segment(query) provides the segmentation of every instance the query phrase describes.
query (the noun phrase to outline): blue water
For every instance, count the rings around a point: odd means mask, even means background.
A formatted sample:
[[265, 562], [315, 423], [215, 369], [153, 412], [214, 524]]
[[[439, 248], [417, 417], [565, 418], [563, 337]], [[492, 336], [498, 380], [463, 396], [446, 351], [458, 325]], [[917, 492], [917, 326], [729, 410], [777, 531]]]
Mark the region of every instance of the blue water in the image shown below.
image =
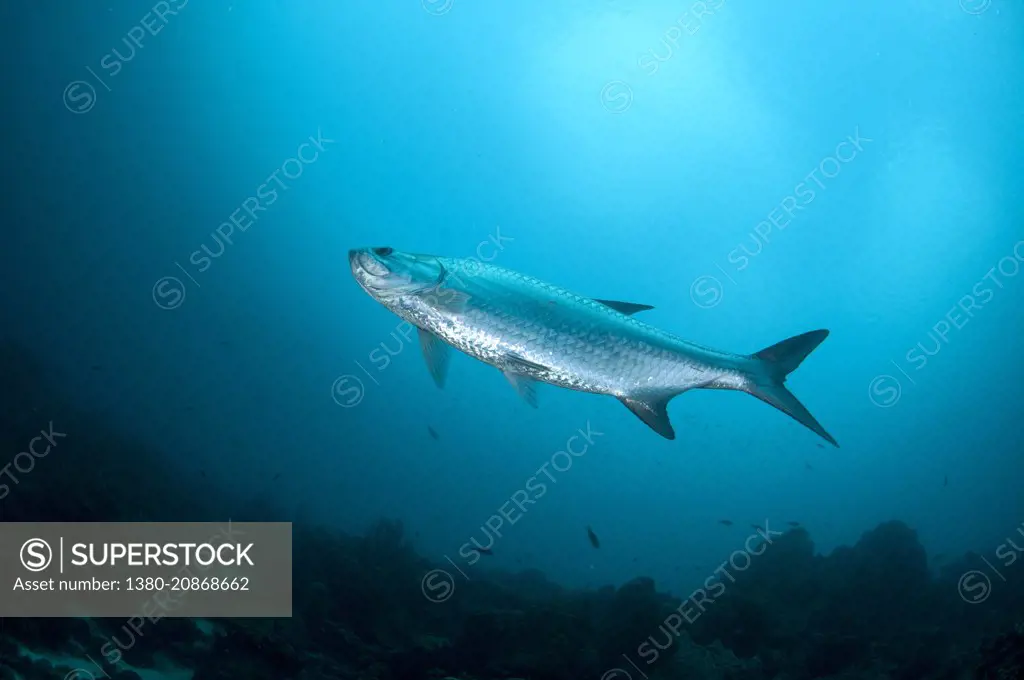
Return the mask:
[[[993, 552], [1024, 518], [1020, 447], [1024, 218], [1020, 198], [1024, 11], [1005, 0], [775, 5], [716, 0], [685, 2], [426, 3], [169, 1], [162, 3], [23, 3], [3, 9], [8, 38], [4, 241], [4, 336], [32, 347], [48, 375], [94, 412], [164, 451], [185, 469], [210, 475], [237, 504], [268, 498], [287, 518], [361, 530], [380, 517], [400, 518], [422, 555], [452, 561], [470, 578], [479, 566], [458, 553], [470, 541], [494, 545], [489, 567], [541, 569], [562, 584], [597, 587], [647, 573], [673, 592], [687, 593], [742, 545], [752, 523], [780, 531], [788, 520], [808, 526], [820, 552], [851, 542], [883, 520], [899, 519], [916, 529], [930, 553]], [[787, 384], [842, 445], [836, 450], [770, 407], [740, 393], [700, 391], [679, 396], [669, 408], [678, 439], [662, 440], [613, 399], [542, 387], [537, 411], [522, 402], [496, 370], [456, 356], [444, 391], [434, 387], [412, 335], [352, 281], [345, 253], [360, 245], [483, 259], [592, 296], [654, 305], [643, 319], [698, 344], [749, 353], [806, 330], [832, 331]], [[571, 436], [591, 431], [585, 455], [559, 458]], [[598, 552], [587, 541], [588, 524], [602, 542]]]

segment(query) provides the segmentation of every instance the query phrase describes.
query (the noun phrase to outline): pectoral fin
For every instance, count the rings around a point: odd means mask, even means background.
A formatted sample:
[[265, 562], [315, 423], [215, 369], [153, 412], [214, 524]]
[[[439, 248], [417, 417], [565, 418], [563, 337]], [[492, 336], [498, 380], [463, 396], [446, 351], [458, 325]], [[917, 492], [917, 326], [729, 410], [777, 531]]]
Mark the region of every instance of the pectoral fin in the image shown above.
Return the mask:
[[598, 299], [594, 300], [625, 315], [631, 315], [641, 311], [653, 309], [653, 306], [626, 302]]
[[638, 398], [619, 397], [620, 401], [633, 413], [652, 429], [663, 437], [671, 440], [676, 437], [667, 412], [667, 403], [675, 394], [664, 396], [653, 396], [642, 399]]
[[443, 389], [451, 353], [449, 346], [433, 334], [422, 329], [418, 329], [418, 333], [421, 349], [431, 375], [435, 383], [439, 388]]

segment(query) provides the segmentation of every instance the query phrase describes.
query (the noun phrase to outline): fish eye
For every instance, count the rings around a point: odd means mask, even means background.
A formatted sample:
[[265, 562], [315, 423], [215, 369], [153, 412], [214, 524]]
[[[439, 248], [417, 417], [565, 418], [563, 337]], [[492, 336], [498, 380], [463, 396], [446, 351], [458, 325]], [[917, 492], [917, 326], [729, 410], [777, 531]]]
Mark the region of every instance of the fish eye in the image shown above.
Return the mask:
[[387, 247], [380, 247], [376, 248], [371, 249], [376, 256], [386, 257], [390, 255], [394, 252], [393, 248]]

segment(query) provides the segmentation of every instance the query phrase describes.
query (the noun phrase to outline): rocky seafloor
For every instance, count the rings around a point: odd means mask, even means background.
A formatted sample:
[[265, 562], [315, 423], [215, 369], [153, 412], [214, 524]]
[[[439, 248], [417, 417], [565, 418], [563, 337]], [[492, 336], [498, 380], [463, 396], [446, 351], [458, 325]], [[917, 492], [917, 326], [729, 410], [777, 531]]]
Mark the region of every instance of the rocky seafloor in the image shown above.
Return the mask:
[[[492, 571], [463, 584], [442, 604], [424, 597], [423, 577], [438, 565], [418, 554], [399, 523], [383, 520], [364, 535], [355, 536], [297, 521], [293, 529], [293, 618], [190, 620], [165, 617], [132, 625], [124, 619], [9, 618], [0, 622], [0, 680], [84, 680], [107, 677], [118, 680], [347, 680], [524, 678], [529, 680], [674, 678], [698, 680], [933, 680], [1024, 678], [1024, 574], [991, 584], [992, 595], [977, 603], [977, 592], [964, 593], [963, 574], [986, 569], [982, 556], [967, 554], [934, 571], [913, 529], [895, 520], [866, 531], [855, 545], [818, 556], [809, 534], [801, 528], [786, 532], [694, 615], [695, 602], [659, 590], [656, 583], [642, 575], [622, 586], [576, 591], [551, 582], [539, 571]], [[0, 370], [6, 392], [19, 396], [0, 413], [0, 450], [15, 451], [52, 418], [76, 435], [60, 442], [59, 464], [39, 464], [9, 487], [0, 504], [1, 521], [222, 521], [212, 482], [190, 476], [88, 412], [74, 409], [46, 390], [23, 362], [7, 362]], [[256, 503], [243, 521], [283, 520], [265, 503]], [[114, 474], [128, 460], [145, 475]]]

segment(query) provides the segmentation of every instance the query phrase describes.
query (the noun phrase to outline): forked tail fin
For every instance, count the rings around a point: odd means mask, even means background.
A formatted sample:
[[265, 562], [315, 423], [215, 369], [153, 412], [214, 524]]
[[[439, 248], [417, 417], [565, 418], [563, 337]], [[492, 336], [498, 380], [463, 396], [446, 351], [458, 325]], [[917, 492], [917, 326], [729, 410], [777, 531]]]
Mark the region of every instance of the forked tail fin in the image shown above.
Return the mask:
[[827, 432], [800, 402], [784, 385], [787, 376], [795, 370], [801, 363], [829, 334], [829, 330], [817, 330], [789, 338], [760, 351], [750, 357], [755, 364], [748, 383], [742, 389], [787, 414], [835, 446], [839, 446], [835, 439]]

